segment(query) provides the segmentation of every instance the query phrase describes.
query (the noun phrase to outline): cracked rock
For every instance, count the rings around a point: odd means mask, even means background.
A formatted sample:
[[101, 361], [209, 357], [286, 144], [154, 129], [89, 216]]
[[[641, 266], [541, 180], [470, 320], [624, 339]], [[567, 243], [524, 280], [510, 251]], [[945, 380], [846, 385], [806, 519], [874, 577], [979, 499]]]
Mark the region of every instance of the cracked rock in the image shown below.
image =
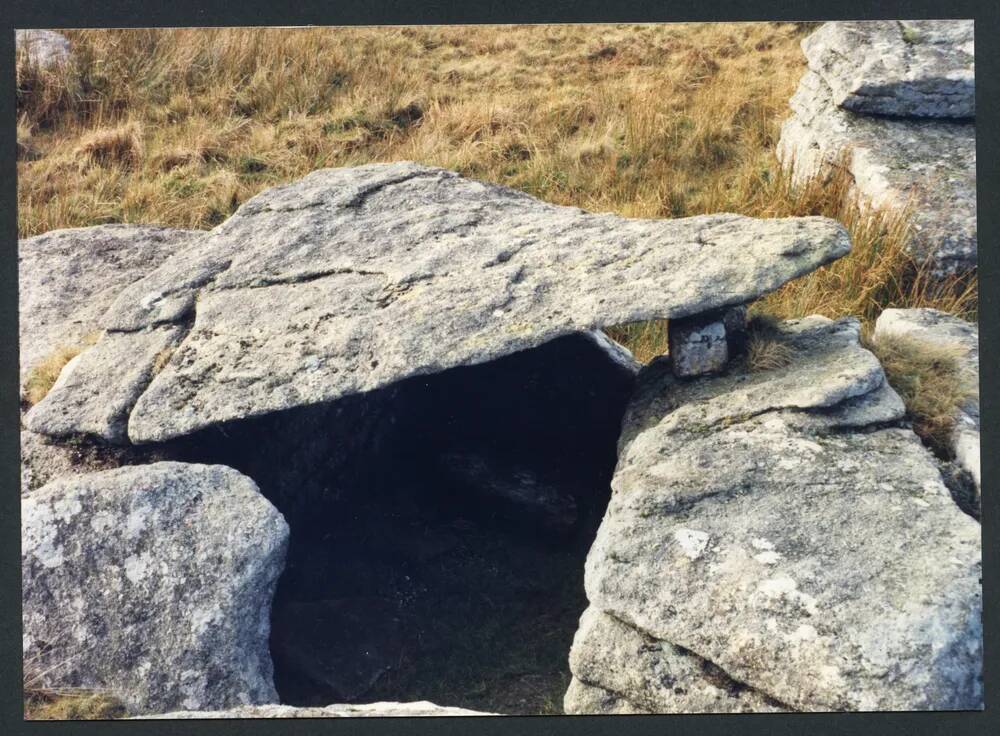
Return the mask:
[[779, 712], [788, 708], [730, 679], [709, 663], [664, 641], [649, 637], [632, 627], [590, 607], [582, 616], [570, 655], [570, 668], [575, 679], [564, 700], [565, 713], [711, 713], [734, 712]]
[[810, 68], [821, 76], [831, 89], [834, 104], [856, 113], [904, 117], [971, 118], [975, 115], [974, 25], [972, 20], [944, 20], [890, 21], [828, 21], [801, 43]]
[[43, 400], [30, 409], [24, 417], [25, 424], [31, 431], [54, 437], [85, 435], [95, 437], [112, 444], [127, 443], [126, 426], [130, 410], [149, 382], [156, 368], [183, 335], [181, 327], [169, 325], [131, 333], [114, 332], [105, 334], [99, 342], [100, 349], [90, 347], [65, 366], [56, 383]]
[[908, 212], [912, 226], [909, 249], [918, 260], [930, 259], [933, 273], [942, 275], [975, 269], [977, 262], [976, 175], [975, 126], [973, 122], [885, 118], [857, 115], [836, 106], [829, 84], [812, 69], [804, 75], [790, 103], [793, 115], [784, 122], [777, 150], [778, 159], [791, 170], [795, 180], [804, 181], [828, 165], [846, 164], [854, 181], [855, 192], [875, 206]]
[[[542, 344], [562, 335], [651, 318], [678, 318], [749, 301], [849, 252], [845, 228], [825, 218], [754, 219], [726, 214], [663, 221], [630, 219], [547, 204], [516, 191], [463, 178], [452, 172], [404, 162], [319, 171], [254, 197], [217, 228], [123, 291], [102, 319], [110, 331], [136, 331], [166, 324], [192, 325], [166, 365], [140, 394], [129, 417], [128, 436], [135, 443], [163, 441], [226, 421], [332, 400], [388, 385], [405, 378], [488, 361]], [[104, 380], [82, 387], [90, 402], [104, 403], [104, 392], [117, 390]], [[90, 349], [97, 356], [119, 353], [108, 338]], [[66, 396], [51, 396], [46, 411], [61, 414]]]
[[885, 309], [876, 322], [873, 335], [875, 339], [888, 335], [902, 336], [931, 348], [948, 347], [955, 349], [960, 366], [974, 393], [958, 410], [955, 429], [952, 434], [951, 443], [956, 462], [973, 477], [977, 492], [981, 485], [980, 446], [979, 372], [978, 327], [974, 324], [937, 310], [928, 308], [912, 309]]
[[99, 331], [99, 319], [123, 288], [149, 273], [170, 256], [186, 247], [203, 234], [197, 231], [150, 226], [124, 225], [102, 225], [91, 227], [56, 230], [37, 236], [20, 240], [18, 244], [19, 319], [19, 342], [22, 386], [31, 369], [57, 348], [80, 346], [91, 333]]
[[215, 709], [276, 701], [268, 642], [270, 606], [277, 579], [283, 567], [289, 526], [249, 478], [226, 466], [161, 462], [57, 480], [22, 499], [23, 652], [26, 666], [44, 687], [97, 689], [119, 697], [131, 713], [160, 712], [173, 709]]
[[[979, 524], [956, 507], [930, 454], [911, 431], [900, 426], [904, 406], [886, 382], [876, 359], [858, 345], [858, 322], [814, 317], [780, 324], [775, 333], [795, 356], [789, 366], [751, 372], [735, 363], [721, 376], [678, 382], [664, 360], [644, 368], [624, 424], [611, 501], [586, 562], [586, 591], [591, 607], [655, 642], [669, 643], [705, 660], [731, 680], [794, 710], [889, 710], [982, 708], [981, 547]], [[641, 658], [622, 658], [607, 650], [607, 640], [594, 640], [581, 633], [575, 646], [576, 678], [628, 700], [630, 709], [660, 708], [674, 697], [645, 675]]]

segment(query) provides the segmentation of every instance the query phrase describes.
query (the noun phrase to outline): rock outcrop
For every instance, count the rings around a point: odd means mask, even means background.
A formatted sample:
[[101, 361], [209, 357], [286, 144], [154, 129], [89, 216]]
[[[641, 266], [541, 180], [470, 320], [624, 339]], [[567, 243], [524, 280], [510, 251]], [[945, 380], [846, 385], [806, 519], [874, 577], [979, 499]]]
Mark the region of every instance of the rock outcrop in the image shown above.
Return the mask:
[[170, 256], [188, 246], [203, 232], [151, 226], [121, 225], [101, 225], [93, 227], [57, 230], [18, 241], [19, 309], [19, 341], [22, 385], [29, 371], [41, 360], [58, 348], [81, 346], [89, 334], [100, 331], [99, 320], [124, 287], [148, 274]]
[[972, 20], [934, 21], [890, 21], [838, 21], [826, 23], [804, 40], [802, 45], [811, 69], [820, 74], [830, 87], [834, 104], [856, 113], [902, 117], [973, 118], [975, 114], [974, 25]]
[[[781, 341], [793, 356], [786, 366], [759, 371], [735, 364], [718, 377], [681, 381], [662, 359], [645, 368], [625, 419], [611, 501], [586, 563], [586, 589], [591, 608], [582, 620], [570, 660], [575, 680], [564, 702], [569, 712], [666, 712], [762, 709], [823, 710], [973, 709], [982, 707], [981, 545], [979, 524], [956, 507], [930, 454], [911, 431], [899, 425], [905, 411], [874, 356], [860, 346], [857, 322], [813, 317], [762, 330], [750, 338]], [[728, 694], [718, 697], [709, 684]]]
[[582, 615], [570, 657], [570, 665], [574, 678], [564, 700], [566, 713], [610, 714], [651, 713], [775, 712], [788, 709], [752, 689], [735, 682], [719, 669], [694, 654], [652, 637], [592, 607]]
[[[931, 259], [933, 271], [941, 276], [976, 268], [977, 257], [975, 124], [970, 120], [957, 120], [951, 112], [968, 110], [974, 93], [971, 41], [964, 43], [965, 25], [958, 21], [928, 21], [919, 23], [918, 37], [936, 40], [912, 44], [904, 41], [889, 43], [886, 39], [907, 25], [868, 21], [849, 23], [828, 23], [802, 42], [810, 66], [790, 103], [792, 115], [783, 125], [777, 154], [798, 181], [808, 178], [828, 164], [845, 164], [850, 171], [857, 193], [877, 206], [909, 211], [913, 227], [910, 248], [918, 260]], [[960, 73], [936, 61], [938, 55], [967, 59], [968, 68]], [[881, 113], [892, 109], [893, 118], [866, 114], [881, 106]], [[879, 49], [899, 55], [886, 58]], [[927, 49], [926, 54], [910, 49]]]
[[[45, 434], [89, 434], [114, 439], [127, 415], [128, 439], [135, 443], [162, 441], [222, 422], [335, 399], [385, 386], [404, 378], [492, 360], [585, 329], [652, 318], [678, 318], [745, 303], [848, 252], [848, 235], [838, 223], [821, 218], [755, 220], [734, 215], [713, 215], [671, 221], [631, 220], [542, 203], [523, 193], [462, 178], [454, 173], [403, 162], [314, 172], [296, 183], [271, 189], [248, 201], [227, 221], [123, 291], [102, 319], [106, 335], [84, 354], [69, 381], [74, 390], [50, 394], [27, 421], [30, 429]], [[113, 381], [84, 370], [88, 366], [121, 364], [128, 356], [127, 374]], [[180, 340], [158, 373], [162, 345]]]
[[78, 687], [105, 690], [121, 699], [132, 714], [176, 709], [215, 709], [277, 701], [268, 646], [270, 603], [287, 548], [288, 526], [250, 479], [227, 467], [167, 462], [124, 468], [57, 480], [22, 499], [23, 646], [26, 665], [40, 674], [40, 684], [50, 687]]
[[440, 706], [427, 701], [403, 702], [379, 702], [364, 704], [338, 704], [321, 707], [298, 707], [277, 704], [241, 706], [226, 710], [202, 711], [177, 711], [150, 716], [139, 717], [138, 719], [212, 719], [299, 718], [383, 717], [491, 716], [496, 714], [454, 707]]
[[955, 418], [956, 424], [951, 440], [956, 462], [971, 475], [977, 488], [981, 487], [980, 444], [980, 417], [978, 387], [979, 375], [978, 327], [974, 324], [935, 309], [923, 308], [919, 309], [885, 309], [877, 320], [873, 334], [875, 340], [888, 336], [900, 336], [931, 349], [940, 348], [953, 349], [969, 384], [975, 391], [959, 409]]
[[24, 53], [29, 62], [43, 69], [47, 69], [58, 66], [67, 62], [70, 56], [71, 47], [67, 38], [61, 34], [50, 30], [32, 29], [15, 31], [15, 47], [18, 53]]

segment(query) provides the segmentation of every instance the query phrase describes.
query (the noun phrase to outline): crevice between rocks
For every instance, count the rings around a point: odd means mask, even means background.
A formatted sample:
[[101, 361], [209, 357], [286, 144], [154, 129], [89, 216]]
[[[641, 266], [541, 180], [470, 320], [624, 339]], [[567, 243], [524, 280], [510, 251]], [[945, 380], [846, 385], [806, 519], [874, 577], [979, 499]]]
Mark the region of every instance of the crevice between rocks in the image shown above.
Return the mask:
[[[602, 614], [634, 630], [650, 642], [664, 642], [674, 649], [678, 655], [691, 658], [697, 662], [702, 677], [706, 682], [723, 691], [730, 697], [735, 698], [747, 693], [755, 693], [769, 706], [783, 711], [794, 712], [799, 710], [764, 691], [739, 680], [715, 663], [692, 650], [656, 636], [618, 612], [602, 611]], [[606, 690], [625, 700], [629, 700], [628, 694], [620, 692], [601, 683], [589, 681], [576, 675], [579, 679], [586, 684]], [[647, 703], [633, 703], [638, 707], [649, 708]]]

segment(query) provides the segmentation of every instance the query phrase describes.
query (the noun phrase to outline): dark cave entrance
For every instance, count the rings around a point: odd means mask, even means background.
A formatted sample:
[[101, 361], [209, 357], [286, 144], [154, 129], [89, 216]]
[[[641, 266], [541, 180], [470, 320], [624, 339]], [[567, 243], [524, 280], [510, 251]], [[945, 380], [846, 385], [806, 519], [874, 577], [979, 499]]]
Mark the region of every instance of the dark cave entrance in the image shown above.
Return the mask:
[[586, 600], [583, 588], [584, 561], [608, 501], [621, 420], [635, 375], [590, 334], [575, 334], [492, 362], [406, 380], [379, 391], [208, 429], [180, 443], [181, 460], [224, 463], [250, 475], [290, 523], [291, 535], [287, 562], [272, 608], [271, 650], [280, 700], [293, 705], [420, 700], [487, 711], [530, 714], [558, 712], [569, 680], [568, 651]]

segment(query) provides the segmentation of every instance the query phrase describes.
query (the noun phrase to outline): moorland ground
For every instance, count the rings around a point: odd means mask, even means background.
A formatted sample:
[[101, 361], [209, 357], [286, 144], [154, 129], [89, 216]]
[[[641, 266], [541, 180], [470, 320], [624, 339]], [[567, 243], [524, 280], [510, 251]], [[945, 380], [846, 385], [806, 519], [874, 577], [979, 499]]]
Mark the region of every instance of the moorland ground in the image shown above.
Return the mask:
[[[18, 68], [18, 219], [21, 238], [57, 228], [123, 221], [209, 229], [256, 193], [319, 168], [408, 159], [520, 189], [546, 201], [636, 217], [677, 217], [727, 211], [762, 217], [821, 214], [838, 218], [850, 228], [855, 247], [852, 256], [785, 287], [757, 307], [784, 318], [819, 312], [831, 317], [854, 314], [867, 323], [889, 306], [932, 306], [975, 319], [977, 285], [973, 276], [937, 283], [905, 255], [906, 213], [874, 212], [847, 197], [849, 178], [835, 167], [804, 187], [793, 188], [773, 154], [789, 100], [806, 66], [799, 44], [815, 23], [749, 23], [270, 29], [176, 29], [68, 31], [75, 51], [68, 66], [47, 73], [23, 62]], [[619, 328], [613, 332], [644, 360], [664, 351], [662, 323]]]

